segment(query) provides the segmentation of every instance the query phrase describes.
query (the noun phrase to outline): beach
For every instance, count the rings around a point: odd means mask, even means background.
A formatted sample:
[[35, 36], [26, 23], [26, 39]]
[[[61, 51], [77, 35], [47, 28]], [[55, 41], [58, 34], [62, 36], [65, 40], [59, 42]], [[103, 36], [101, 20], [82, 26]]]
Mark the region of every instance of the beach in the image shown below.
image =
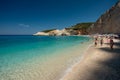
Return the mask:
[[104, 1], [96, 0], [1, 0], [0, 3], [0, 43], [0, 80], [120, 80], [120, 0], [102, 0]]
[[[120, 64], [120, 48], [120, 44], [119, 40], [114, 39], [115, 43], [114, 48], [113, 50], [110, 49], [109, 44], [110, 43], [104, 43], [102, 47], [99, 43], [97, 46], [94, 46], [93, 41], [93, 39], [86, 37], [79, 36], [61, 37], [42, 37], [24, 36], [13, 36], [13, 37], [10, 42], [6, 42], [6, 36], [4, 36], [5, 38], [2, 37], [7, 44], [6, 44], [2, 42], [3, 44], [0, 49], [1, 53], [5, 52], [3, 53], [5, 54], [1, 54], [0, 62], [1, 67], [0, 68], [0, 76], [1, 80], [119, 80], [120, 78], [120, 68], [119, 70]], [[21, 45], [17, 42], [21, 39]], [[8, 36], [10, 37], [9, 40], [12, 36]], [[50, 44], [51, 45], [53, 46], [51, 48]], [[17, 37], [17, 41], [15, 38]], [[74, 43], [70, 43], [74, 41]], [[16, 47], [16, 52], [15, 50]]]
[[120, 80], [120, 41], [118, 40], [114, 40], [115, 44], [114, 42], [114, 48], [112, 51], [109, 47], [109, 43], [104, 43], [103, 46], [98, 45], [96, 48], [94, 45], [91, 46], [83, 56], [81, 60], [73, 66], [71, 68], [67, 74], [60, 79], [63, 80]]

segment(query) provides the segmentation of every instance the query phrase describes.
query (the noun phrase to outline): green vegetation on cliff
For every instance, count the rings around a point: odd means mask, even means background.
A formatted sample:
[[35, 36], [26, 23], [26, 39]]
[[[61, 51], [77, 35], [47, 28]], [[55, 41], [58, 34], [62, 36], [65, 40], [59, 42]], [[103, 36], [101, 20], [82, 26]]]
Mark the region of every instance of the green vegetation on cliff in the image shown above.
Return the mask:
[[86, 23], [79, 23], [69, 28], [75, 30], [88, 29], [93, 23], [94, 22], [90, 22]]
[[[83, 34], [88, 34], [89, 33], [87, 29], [94, 23], [92, 22], [89, 22], [85, 23], [79, 23], [70, 27], [66, 28], [65, 29], [69, 32], [74, 35], [75, 34], [80, 34], [78, 33]], [[57, 29], [51, 29], [42, 31], [40, 32], [44, 32], [47, 33], [51, 31], [55, 30]]]
[[92, 22], [88, 22], [84, 23], [79, 23], [68, 28], [65, 29], [75, 31], [77, 32], [74, 34], [82, 34], [80, 35], [84, 34], [83, 35], [89, 34], [88, 30], [92, 24], [95, 24]]
[[45, 32], [46, 33], [57, 29], [48, 29], [50, 30], [45, 30], [40, 32]]

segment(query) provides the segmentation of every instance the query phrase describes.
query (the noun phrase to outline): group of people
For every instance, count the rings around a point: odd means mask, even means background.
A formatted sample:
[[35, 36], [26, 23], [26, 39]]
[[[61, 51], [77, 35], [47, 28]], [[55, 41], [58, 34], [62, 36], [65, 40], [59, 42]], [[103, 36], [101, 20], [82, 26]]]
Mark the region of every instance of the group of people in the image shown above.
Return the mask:
[[113, 49], [114, 41], [113, 42], [113, 37], [111, 35], [110, 37], [106, 36], [107, 37], [101, 36], [95, 36], [94, 39], [94, 45], [97, 46], [99, 44], [102, 46], [104, 42], [103, 38], [104, 39], [105, 39], [107, 43], [111, 44], [110, 45], [110, 49], [114, 50]]
[[95, 46], [99, 45], [98, 44], [99, 42], [102, 47], [103, 44], [103, 40], [102, 36], [99, 40], [98, 37], [95, 37]]

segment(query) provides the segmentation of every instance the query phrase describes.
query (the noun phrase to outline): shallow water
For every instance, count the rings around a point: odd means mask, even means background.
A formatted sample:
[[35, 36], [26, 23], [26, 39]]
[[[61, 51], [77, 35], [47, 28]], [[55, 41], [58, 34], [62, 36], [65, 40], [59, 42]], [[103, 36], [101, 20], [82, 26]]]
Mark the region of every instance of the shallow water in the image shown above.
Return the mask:
[[0, 76], [1, 80], [57, 80], [64, 75], [65, 71], [71, 64], [75, 63], [78, 59], [82, 55], [86, 48], [90, 43], [89, 42], [90, 38], [89, 37], [79, 36], [60, 36], [56, 37], [50, 36], [0, 36]]

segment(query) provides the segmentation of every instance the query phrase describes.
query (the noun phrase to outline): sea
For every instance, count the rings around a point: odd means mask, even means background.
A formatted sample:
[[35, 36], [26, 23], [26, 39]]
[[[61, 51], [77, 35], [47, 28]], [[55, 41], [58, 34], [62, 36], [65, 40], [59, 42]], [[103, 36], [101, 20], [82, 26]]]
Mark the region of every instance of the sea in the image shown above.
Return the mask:
[[66, 73], [69, 68], [74, 64], [79, 61], [80, 61], [81, 57], [85, 52], [89, 45], [91, 44], [92, 40], [90, 37], [86, 36], [41, 36], [23, 35], [1, 35], [0, 38], [0, 80], [60, 80]]

